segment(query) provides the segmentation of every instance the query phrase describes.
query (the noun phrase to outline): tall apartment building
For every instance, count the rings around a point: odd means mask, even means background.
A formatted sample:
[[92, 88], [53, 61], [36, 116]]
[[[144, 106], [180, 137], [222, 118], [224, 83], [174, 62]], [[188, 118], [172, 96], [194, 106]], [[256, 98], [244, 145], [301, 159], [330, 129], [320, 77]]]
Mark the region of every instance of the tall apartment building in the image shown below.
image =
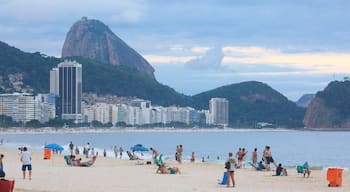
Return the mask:
[[53, 68], [50, 72], [50, 92], [58, 95], [59, 100], [56, 104], [56, 108], [58, 109], [57, 113], [60, 114], [63, 119], [72, 119], [76, 122], [82, 122], [82, 102], [81, 104], [82, 98], [82, 65], [74, 61], [69, 61], [65, 60], [64, 62], [59, 63], [57, 68]]
[[209, 102], [210, 120], [210, 124], [223, 125], [225, 126], [228, 125], [229, 120], [228, 115], [229, 117], [229, 109], [228, 104], [229, 104], [227, 99], [223, 98], [211, 98]]
[[27, 94], [16, 93], [12, 94], [1, 94], [0, 97], [0, 115], [5, 115], [11, 117], [14, 121], [18, 121], [26, 123], [27, 122], [33, 120], [40, 120], [40, 115], [41, 113], [39, 103], [36, 99], [32, 94]]

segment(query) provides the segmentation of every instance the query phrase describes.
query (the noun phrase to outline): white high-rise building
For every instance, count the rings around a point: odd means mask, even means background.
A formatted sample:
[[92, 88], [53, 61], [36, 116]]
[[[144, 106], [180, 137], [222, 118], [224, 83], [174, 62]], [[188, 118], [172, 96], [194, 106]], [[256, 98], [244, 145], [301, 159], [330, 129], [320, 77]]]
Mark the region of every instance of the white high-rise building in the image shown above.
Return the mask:
[[223, 98], [212, 98], [211, 100], [210, 98], [209, 104], [210, 118], [209, 122], [211, 122], [211, 124], [222, 125], [226, 126], [227, 124], [228, 126], [229, 118], [229, 109], [228, 105], [229, 103], [227, 99]]

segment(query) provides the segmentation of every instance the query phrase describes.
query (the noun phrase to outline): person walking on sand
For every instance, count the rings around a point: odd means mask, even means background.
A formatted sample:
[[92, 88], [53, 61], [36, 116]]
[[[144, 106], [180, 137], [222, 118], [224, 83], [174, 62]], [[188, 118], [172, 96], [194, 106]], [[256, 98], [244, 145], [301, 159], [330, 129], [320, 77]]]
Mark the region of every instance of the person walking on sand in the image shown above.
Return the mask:
[[278, 167], [276, 162], [274, 160], [272, 156], [271, 149], [270, 151], [270, 146], [266, 146], [265, 149], [264, 153], [264, 157], [266, 161], [265, 162], [265, 167], [268, 169], [270, 169], [270, 163], [273, 163], [276, 168]]
[[235, 166], [236, 166], [236, 162], [234, 158], [233, 157], [233, 153], [230, 152], [228, 155], [229, 157], [226, 163], [225, 162], [225, 167], [227, 170], [227, 187], [230, 187], [230, 182], [232, 182], [232, 187], [235, 187], [234, 170]]
[[31, 155], [28, 150], [27, 147], [23, 147], [23, 152], [21, 153], [21, 157], [20, 159], [22, 163], [22, 165], [23, 179], [27, 178], [26, 177], [26, 169], [28, 169], [29, 175], [29, 180], [31, 180], [32, 173], [32, 169], [31, 160], [32, 160]]

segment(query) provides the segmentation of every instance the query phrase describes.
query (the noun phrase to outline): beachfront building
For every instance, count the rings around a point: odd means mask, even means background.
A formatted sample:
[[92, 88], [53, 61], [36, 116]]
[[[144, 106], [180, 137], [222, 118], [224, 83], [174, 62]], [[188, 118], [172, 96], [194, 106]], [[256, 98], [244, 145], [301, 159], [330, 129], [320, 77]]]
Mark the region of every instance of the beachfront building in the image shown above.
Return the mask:
[[50, 70], [50, 93], [57, 95], [59, 95], [59, 72], [58, 68], [54, 68]]
[[59, 104], [57, 106], [60, 111], [61, 117], [64, 119], [71, 119], [77, 122], [82, 122], [82, 65], [74, 61], [65, 60], [64, 62], [59, 63], [57, 69], [55, 68], [50, 71], [50, 91], [51, 91], [57, 94], [57, 70], [58, 72], [58, 88]]
[[48, 93], [50, 94], [39, 94], [35, 97], [36, 101], [38, 104], [40, 113], [39, 114], [39, 121], [42, 123], [47, 122], [51, 119], [53, 119], [56, 117], [56, 113], [55, 102], [56, 97], [54, 94]]
[[34, 95], [30, 94], [22, 93], [14, 93], [12, 94], [0, 94], [0, 115], [5, 115], [11, 117], [13, 121], [23, 122], [25, 123], [32, 120], [40, 120], [40, 115], [41, 113], [38, 100], [36, 99]]
[[229, 103], [227, 99], [223, 98], [211, 98], [209, 102], [209, 108], [210, 114], [208, 120], [209, 118], [209, 124], [220, 125], [227, 126], [229, 121], [228, 115], [229, 116], [229, 109], [228, 105]]

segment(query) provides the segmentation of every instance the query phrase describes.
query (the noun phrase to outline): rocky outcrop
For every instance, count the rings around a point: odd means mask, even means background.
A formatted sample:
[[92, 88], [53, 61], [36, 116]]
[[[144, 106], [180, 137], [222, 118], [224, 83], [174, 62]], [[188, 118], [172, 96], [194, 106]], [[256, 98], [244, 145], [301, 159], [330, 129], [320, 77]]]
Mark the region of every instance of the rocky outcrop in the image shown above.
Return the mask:
[[306, 128], [334, 129], [341, 129], [350, 128], [350, 81], [334, 81], [329, 84], [324, 90], [317, 93], [315, 97], [311, 102], [308, 107], [304, 117], [304, 124]]
[[65, 40], [62, 51], [62, 57], [68, 57], [77, 56], [84, 57], [96, 60], [106, 64], [117, 65], [126, 65], [135, 68], [139, 71], [143, 72], [153, 77], [154, 77], [154, 70], [152, 66], [138, 53], [133, 49], [126, 44], [123, 40], [118, 37], [103, 23], [97, 20], [89, 19], [83, 17], [82, 19], [73, 24], [68, 33]]
[[331, 119], [334, 112], [335, 111], [330, 109], [325, 105], [325, 101], [323, 99], [315, 97], [311, 102], [308, 107], [304, 117], [304, 123], [305, 127], [310, 128], [329, 128], [333, 127]]

